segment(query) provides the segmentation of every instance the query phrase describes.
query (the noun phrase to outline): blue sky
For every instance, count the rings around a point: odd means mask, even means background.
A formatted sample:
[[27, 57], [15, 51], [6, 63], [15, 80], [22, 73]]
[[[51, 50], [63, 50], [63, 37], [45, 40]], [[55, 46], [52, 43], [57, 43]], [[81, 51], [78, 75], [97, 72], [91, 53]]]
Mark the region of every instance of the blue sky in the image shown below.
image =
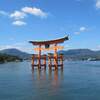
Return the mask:
[[59, 38], [69, 34], [70, 40], [65, 42], [63, 45], [67, 49], [87, 48], [95, 50], [100, 50], [100, 4], [100, 0], [0, 0], [0, 49], [11, 48], [16, 48], [20, 49], [24, 51], [31, 52], [33, 48], [31, 44], [28, 43], [28, 41], [33, 40], [49, 40]]

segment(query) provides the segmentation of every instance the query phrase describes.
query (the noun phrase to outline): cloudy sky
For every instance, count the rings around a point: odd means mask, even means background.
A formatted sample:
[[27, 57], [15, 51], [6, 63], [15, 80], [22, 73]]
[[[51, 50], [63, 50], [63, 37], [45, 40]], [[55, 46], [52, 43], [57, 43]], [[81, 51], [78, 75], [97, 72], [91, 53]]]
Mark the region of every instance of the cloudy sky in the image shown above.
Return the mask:
[[58, 38], [63, 37], [66, 35], [69, 35], [70, 39], [71, 40], [67, 41], [63, 44], [65, 46], [65, 50], [66, 49], [87, 48], [95, 50], [100, 50], [100, 0], [0, 0], [0, 49], [11, 48], [16, 48], [29, 52], [33, 49], [32, 45], [28, 43], [28, 41], [33, 40], [49, 40]]

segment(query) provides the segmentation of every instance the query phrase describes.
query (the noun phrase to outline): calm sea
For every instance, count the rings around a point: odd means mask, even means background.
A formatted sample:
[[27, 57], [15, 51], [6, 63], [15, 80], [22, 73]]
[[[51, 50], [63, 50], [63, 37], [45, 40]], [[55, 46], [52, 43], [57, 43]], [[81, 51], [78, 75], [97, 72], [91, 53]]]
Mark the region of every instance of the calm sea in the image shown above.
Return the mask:
[[53, 71], [55, 70], [49, 71], [51, 70], [46, 70], [46, 71], [42, 69], [40, 70], [35, 69], [34, 72], [31, 68], [31, 62], [18, 62], [16, 63], [12, 63], [0, 64], [0, 100], [100, 100], [100, 62], [64, 62], [64, 68], [63, 70]]

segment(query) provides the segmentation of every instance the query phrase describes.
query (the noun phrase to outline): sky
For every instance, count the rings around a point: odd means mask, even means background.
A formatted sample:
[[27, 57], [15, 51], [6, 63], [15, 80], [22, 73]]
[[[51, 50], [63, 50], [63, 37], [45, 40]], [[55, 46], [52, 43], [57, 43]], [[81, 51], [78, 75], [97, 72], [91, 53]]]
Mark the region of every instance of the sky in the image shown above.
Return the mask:
[[67, 35], [69, 35], [69, 41], [67, 41], [63, 44], [65, 50], [72, 49], [77, 49], [86, 48], [94, 50], [100, 50], [100, 0], [0, 0], [0, 49], [15, 48], [19, 49], [26, 52], [31, 52], [33, 51], [33, 47], [32, 45], [28, 43], [28, 41], [33, 40], [50, 40], [63, 37]]

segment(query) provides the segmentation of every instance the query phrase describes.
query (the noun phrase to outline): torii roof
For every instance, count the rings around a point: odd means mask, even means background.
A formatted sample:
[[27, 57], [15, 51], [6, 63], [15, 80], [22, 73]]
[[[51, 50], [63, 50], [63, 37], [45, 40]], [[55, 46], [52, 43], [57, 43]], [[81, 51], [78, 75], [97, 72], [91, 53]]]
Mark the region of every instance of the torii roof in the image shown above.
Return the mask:
[[67, 40], [69, 40], [68, 36], [66, 36], [63, 38], [53, 40], [43, 41], [29, 41], [29, 43], [32, 43], [34, 45], [49, 45], [47, 44], [51, 45], [49, 44], [55, 44], [62, 43]]

